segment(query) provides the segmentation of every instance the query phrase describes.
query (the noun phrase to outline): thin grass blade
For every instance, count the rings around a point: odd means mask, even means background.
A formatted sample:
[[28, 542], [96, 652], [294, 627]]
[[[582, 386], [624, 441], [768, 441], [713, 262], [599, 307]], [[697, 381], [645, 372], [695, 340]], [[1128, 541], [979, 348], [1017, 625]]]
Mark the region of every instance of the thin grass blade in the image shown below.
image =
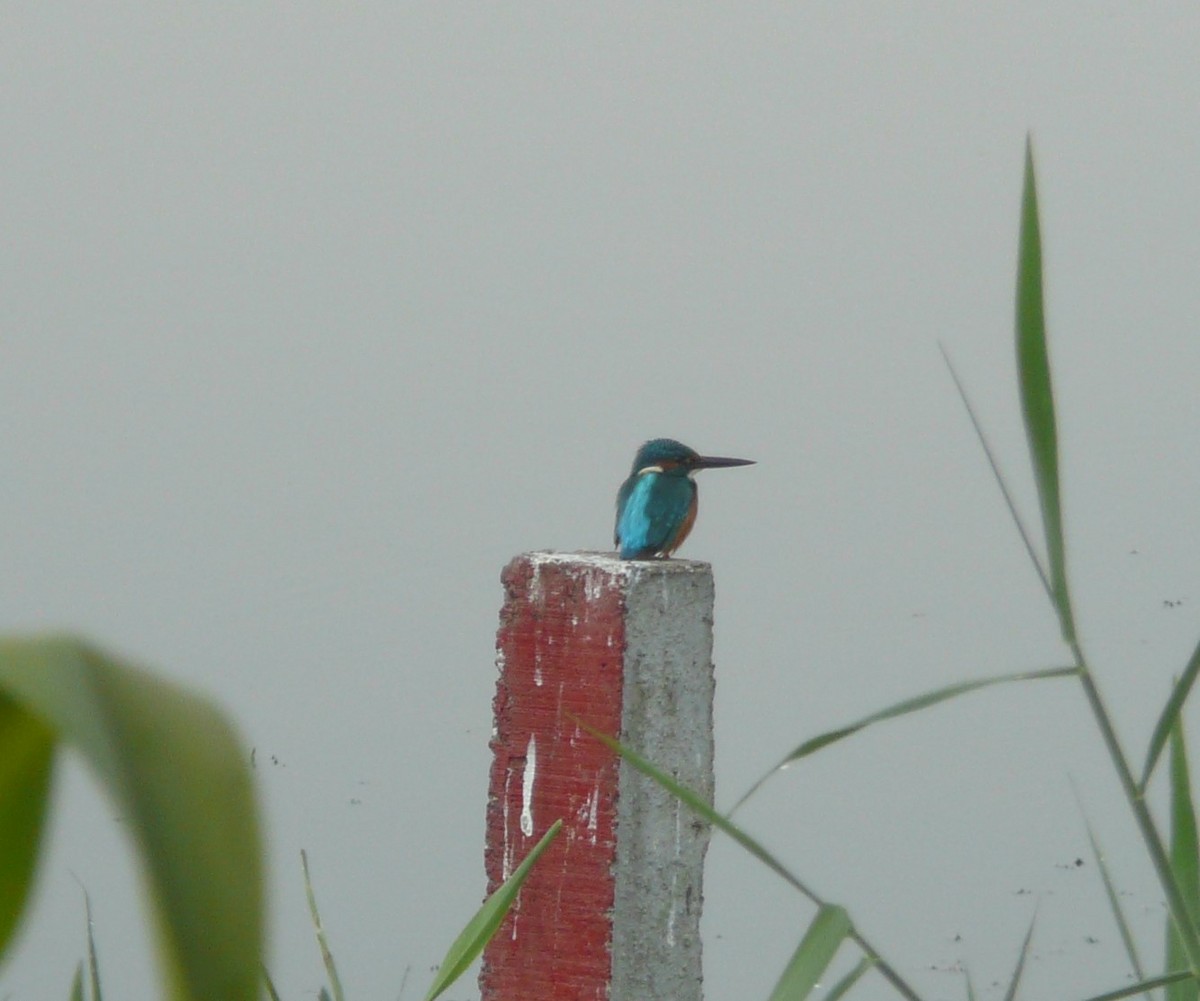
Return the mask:
[[1067, 580], [1060, 493], [1057, 431], [1045, 326], [1042, 267], [1042, 251], [1032, 143], [1027, 141], [1020, 228], [1016, 301], [1016, 343], [1021, 402], [1030, 454], [1040, 501], [1052, 596], [1064, 640], [1072, 645], [1076, 638]]
[[757, 841], [726, 817], [719, 813], [701, 796], [655, 766], [635, 751], [606, 734], [575, 718], [577, 724], [595, 737], [677, 798], [703, 819], [723, 832], [819, 907], [826, 903]]
[[771, 994], [768, 1001], [806, 1001], [851, 930], [850, 920], [844, 909], [835, 905], [825, 905], [819, 909]]
[[1089, 820], [1085, 816], [1084, 820], [1094, 860], [1101, 875], [1109, 905], [1119, 932], [1121, 939], [1135, 976], [1140, 981], [1145, 979], [1145, 975], [1131, 930], [1120, 902], [1119, 895], [1111, 876], [1104, 853], [1099, 844]]
[[167, 995], [175, 1001], [257, 1001], [263, 921], [261, 852], [257, 813], [246, 752], [227, 719], [207, 700], [72, 638], [0, 639], [0, 691], [83, 756], [115, 803], [135, 843], [145, 870]]
[[845, 996], [854, 985], [869, 971], [877, 964], [869, 957], [863, 957], [849, 973], [832, 986], [825, 997], [825, 1001], [838, 1001]]
[[268, 995], [270, 1001], [281, 1001], [280, 996], [269, 974], [269, 972], [264, 963], [262, 970], [263, 983]]
[[[1196, 818], [1191, 793], [1189, 769], [1181, 717], [1177, 717], [1170, 735], [1171, 834], [1169, 859], [1171, 871], [1187, 911], [1195, 921], [1200, 909], [1200, 849], [1198, 843]], [[1188, 967], [1188, 957], [1175, 925], [1168, 915], [1166, 934], [1166, 959], [1164, 964], [1168, 971]], [[1195, 1001], [1200, 995], [1200, 987], [1195, 980], [1175, 982], [1165, 990], [1167, 1001]]]
[[344, 995], [334, 959], [323, 928], [311, 880], [306, 851], [301, 849], [302, 868], [307, 900], [313, 925], [324, 965], [332, 988], [334, 1001], [344, 1001]]
[[976, 995], [970, 975], [968, 971], [964, 969], [964, 973], [967, 996], [967, 1001], [976, 1001]]
[[76, 971], [73, 979], [70, 994], [70, 1001], [84, 1001], [83, 972], [83, 963], [81, 960], [77, 965]]
[[87, 948], [90, 991], [91, 1001], [103, 1001], [100, 973], [94, 935], [94, 925], [89, 896], [85, 889], [84, 894], [87, 931]]
[[1031, 921], [1022, 945], [1014, 972], [1004, 997], [1004, 1001], [1015, 1001], [1020, 981], [1028, 954], [1036, 919], [1036, 915]]
[[1024, 545], [1028, 556], [1050, 600], [1054, 600], [1053, 590], [1046, 570], [1034, 544], [1032, 536], [1021, 517], [1012, 494], [1000, 470], [997, 459], [963, 384], [945, 346], [939, 342], [939, 349], [960, 397], [1007, 507]]
[[14, 934], [29, 897], [40, 843], [44, 830], [53, 766], [55, 742], [53, 732], [38, 719], [0, 693], [0, 957], [4, 953]]
[[1196, 981], [1190, 971], [1177, 971], [1146, 979], [1119, 989], [1085, 999], [1085, 1001], [1117, 1001], [1143, 994], [1160, 987], [1175, 985], [1185, 981]]
[[555, 821], [508, 879], [487, 899], [449, 948], [424, 1001], [432, 1001], [452, 985], [470, 966], [480, 954], [494, 933], [500, 926], [537, 861], [561, 831], [562, 823], [561, 819]]
[[954, 698], [994, 685], [1024, 681], [1044, 680], [1078, 675], [1079, 667], [1071, 666], [996, 676], [947, 686], [902, 701], [845, 726], [825, 732], [800, 744], [754, 783], [729, 812], [731, 816], [776, 773], [808, 755], [852, 735], [873, 724], [915, 712]]
[[1188, 662], [1182, 675], [1176, 683], [1153, 732], [1138, 789], [1144, 794], [1147, 788], [1162, 751], [1190, 693], [1200, 669], [1200, 644], [1198, 644]]
[[[574, 722], [682, 802], [703, 819], [724, 833], [819, 907], [825, 906], [825, 902], [756, 840], [715, 809], [701, 796], [658, 768], [632, 749], [573, 715], [567, 714]], [[881, 956], [867, 940], [851, 927], [849, 936], [875, 965], [883, 977], [908, 1001], [920, 1001], [919, 996]]]

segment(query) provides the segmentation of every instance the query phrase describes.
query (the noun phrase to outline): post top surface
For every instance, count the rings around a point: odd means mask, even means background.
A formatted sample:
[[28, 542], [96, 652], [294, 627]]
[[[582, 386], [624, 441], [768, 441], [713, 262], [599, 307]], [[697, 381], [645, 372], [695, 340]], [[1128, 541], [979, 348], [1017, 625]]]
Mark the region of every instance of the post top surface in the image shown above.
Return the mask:
[[625, 560], [618, 557], [615, 552], [589, 551], [530, 551], [519, 555], [517, 559], [526, 559], [535, 567], [551, 564], [584, 568], [602, 569], [610, 573], [630, 576], [655, 573], [668, 574], [682, 574], [711, 573], [711, 566], [708, 562], [680, 559], [661, 559]]

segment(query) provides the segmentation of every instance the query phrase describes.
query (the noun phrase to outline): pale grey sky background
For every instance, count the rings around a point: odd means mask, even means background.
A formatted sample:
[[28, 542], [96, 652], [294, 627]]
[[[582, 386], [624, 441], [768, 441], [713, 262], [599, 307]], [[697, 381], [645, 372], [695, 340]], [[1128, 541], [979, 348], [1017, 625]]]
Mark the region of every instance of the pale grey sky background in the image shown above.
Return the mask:
[[[1192, 5], [1119, 3], [678, 5], [272, 4], [231, 6], [134, 4], [8, 5], [0, 25], [0, 629], [73, 628], [215, 696], [256, 750], [271, 858], [272, 973], [287, 999], [313, 998], [322, 976], [303, 898], [298, 851], [307, 848], [329, 935], [351, 998], [395, 998], [407, 965], [409, 1001], [479, 901], [499, 568], [519, 550], [608, 546], [613, 495], [639, 442], [661, 434], [761, 464], [702, 477], [702, 515], [682, 554], [715, 564], [718, 804], [729, 805], [770, 762], [804, 738], [937, 684], [1065, 662], [1057, 630], [937, 353], [941, 339], [958, 362], [1027, 514], [1035, 512], [1016, 400], [1011, 332], [1017, 212], [1026, 129], [1038, 152], [1071, 563], [1084, 639], [1134, 760], [1200, 631], [1197, 379], [1200, 366], [1200, 12]], [[958, 963], [970, 965], [981, 998], [998, 999], [1033, 911], [1039, 915], [1026, 997], [1063, 999], [1119, 985], [1126, 970], [1070, 787], [1074, 778], [1137, 920], [1151, 968], [1160, 957], [1161, 901], [1079, 691], [1064, 682], [990, 692], [865, 734], [776, 779], [742, 814], [747, 826], [855, 921], [931, 1000], [963, 998]], [[156, 983], [128, 851], [113, 812], [74, 763], [62, 770], [34, 911], [0, 979], [0, 998], [63, 998], [85, 943], [80, 881], [90, 891], [107, 994], [149, 999]], [[708, 856], [705, 944], [709, 1001], [766, 997], [812, 909], [720, 836]], [[894, 996], [877, 980], [853, 995], [871, 1001]]]

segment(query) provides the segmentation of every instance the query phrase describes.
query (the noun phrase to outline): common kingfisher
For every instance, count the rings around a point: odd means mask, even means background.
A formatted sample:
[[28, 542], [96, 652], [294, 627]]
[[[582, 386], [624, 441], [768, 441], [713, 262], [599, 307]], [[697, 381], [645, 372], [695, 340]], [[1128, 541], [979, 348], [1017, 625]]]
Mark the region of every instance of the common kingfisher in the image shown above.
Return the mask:
[[667, 557], [682, 545], [694, 524], [698, 505], [698, 490], [693, 478], [695, 472], [702, 469], [754, 464], [754, 460], [722, 457], [702, 456], [687, 446], [673, 439], [659, 438], [645, 442], [637, 451], [629, 477], [622, 483], [617, 496], [614, 540], [621, 558], [630, 560]]

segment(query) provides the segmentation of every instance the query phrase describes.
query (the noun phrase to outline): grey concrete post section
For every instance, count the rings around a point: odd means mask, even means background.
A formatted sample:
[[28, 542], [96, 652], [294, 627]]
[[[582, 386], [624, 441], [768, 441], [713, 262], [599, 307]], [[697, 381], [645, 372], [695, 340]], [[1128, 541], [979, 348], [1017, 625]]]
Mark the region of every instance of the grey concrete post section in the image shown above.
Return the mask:
[[[616, 1001], [698, 1001], [703, 997], [700, 932], [703, 863], [710, 835], [709, 826], [673, 796], [622, 759], [619, 778], [611, 998]], [[714, 790], [712, 623], [714, 588], [710, 564], [690, 561], [628, 563], [622, 732], [625, 743], [712, 803]]]

